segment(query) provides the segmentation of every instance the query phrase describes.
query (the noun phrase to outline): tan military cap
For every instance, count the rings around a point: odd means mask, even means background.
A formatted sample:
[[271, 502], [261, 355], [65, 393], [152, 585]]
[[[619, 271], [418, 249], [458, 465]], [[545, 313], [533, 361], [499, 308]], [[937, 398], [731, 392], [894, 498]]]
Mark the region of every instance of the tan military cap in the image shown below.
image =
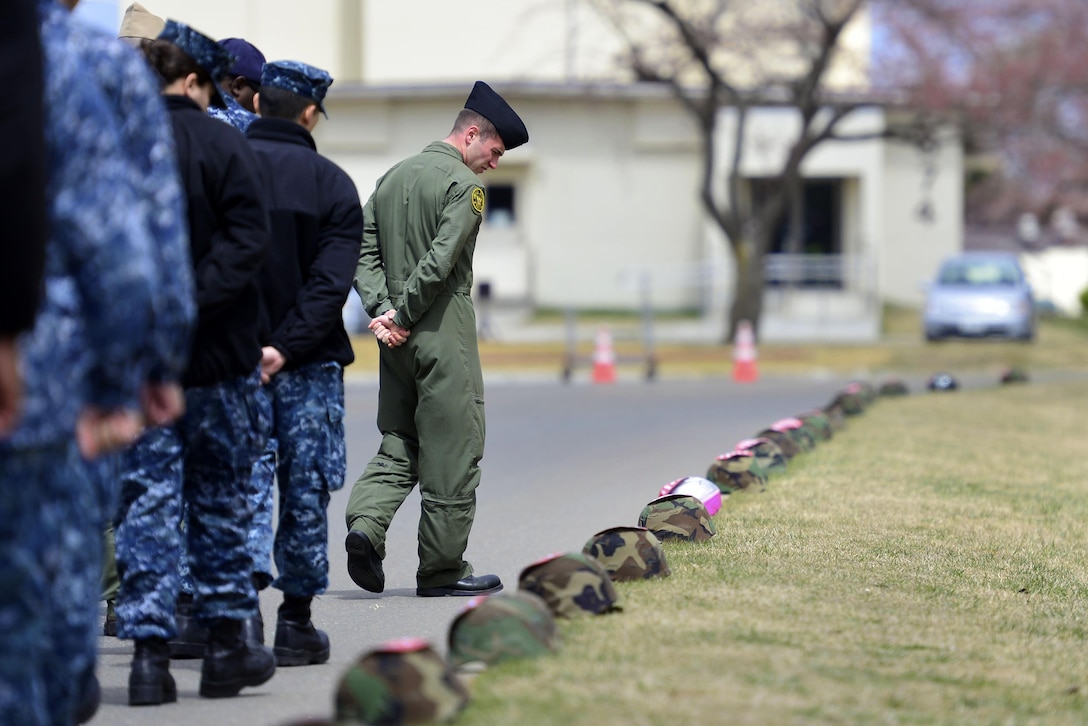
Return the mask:
[[164, 19], [153, 14], [140, 4], [134, 2], [125, 10], [118, 34], [119, 38], [136, 43], [144, 39], [154, 39], [160, 34], [165, 25]]

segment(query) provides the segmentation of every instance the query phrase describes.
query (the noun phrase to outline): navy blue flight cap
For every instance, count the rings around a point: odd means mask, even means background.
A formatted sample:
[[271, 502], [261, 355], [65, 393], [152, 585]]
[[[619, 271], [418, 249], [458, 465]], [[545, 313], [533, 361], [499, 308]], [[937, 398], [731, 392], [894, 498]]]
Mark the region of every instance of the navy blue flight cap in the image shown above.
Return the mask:
[[483, 81], [477, 81], [465, 103], [464, 107], [481, 115], [493, 124], [502, 140], [507, 150], [515, 148], [527, 142], [529, 138], [527, 130], [522, 120], [503, 98]]
[[327, 91], [333, 82], [332, 77], [324, 70], [296, 61], [285, 60], [266, 63], [263, 68], [260, 81], [262, 87], [277, 88], [291, 92], [314, 101], [321, 112], [327, 117], [323, 102]]
[[225, 38], [218, 43], [236, 59], [226, 73], [231, 76], [240, 76], [254, 84], [259, 85], [261, 80], [261, 72], [266, 59], [262, 52], [252, 44], [242, 38]]
[[187, 54], [204, 70], [209, 74], [213, 82], [213, 106], [226, 107], [217, 85], [234, 62], [234, 57], [224, 48], [209, 37], [183, 23], [168, 19], [158, 38], [171, 42]]

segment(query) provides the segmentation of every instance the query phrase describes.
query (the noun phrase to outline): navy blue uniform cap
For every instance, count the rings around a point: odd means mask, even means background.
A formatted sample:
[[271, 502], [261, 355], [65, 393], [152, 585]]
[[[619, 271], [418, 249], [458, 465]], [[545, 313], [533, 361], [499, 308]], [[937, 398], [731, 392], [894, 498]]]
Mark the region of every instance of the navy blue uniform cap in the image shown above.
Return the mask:
[[227, 38], [219, 41], [220, 45], [236, 59], [227, 72], [230, 76], [240, 76], [254, 84], [260, 85], [262, 68], [266, 60], [262, 52], [252, 44], [242, 38]]
[[332, 77], [324, 70], [296, 61], [285, 60], [265, 63], [261, 74], [260, 83], [262, 87], [277, 88], [291, 92], [314, 101], [321, 112], [328, 117], [322, 102], [333, 81]]
[[507, 150], [515, 148], [527, 142], [529, 137], [524, 122], [502, 97], [483, 81], [477, 81], [465, 103], [464, 107], [481, 115], [493, 124], [502, 140]]
[[234, 62], [234, 57], [224, 48], [209, 37], [183, 23], [168, 19], [158, 38], [172, 42], [192, 58], [203, 69], [209, 74], [213, 81], [213, 106], [226, 107], [217, 85]]

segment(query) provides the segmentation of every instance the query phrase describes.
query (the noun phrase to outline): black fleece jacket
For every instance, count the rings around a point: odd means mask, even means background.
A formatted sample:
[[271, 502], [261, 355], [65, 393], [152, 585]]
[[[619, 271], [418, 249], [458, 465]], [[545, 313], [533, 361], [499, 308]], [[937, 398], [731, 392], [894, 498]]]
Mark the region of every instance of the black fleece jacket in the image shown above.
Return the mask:
[[263, 313], [262, 343], [276, 348], [286, 357], [286, 371], [311, 363], [334, 361], [346, 366], [355, 359], [342, 319], [342, 308], [349, 294], [360, 250], [363, 224], [361, 203], [354, 182], [337, 165], [319, 154], [311, 134], [298, 123], [274, 118], [260, 118], [249, 125], [246, 134], [258, 163], [272, 230], [269, 255], [260, 275]]
[[257, 277], [269, 246], [268, 214], [258, 186], [257, 164], [245, 138], [232, 126], [208, 116], [188, 97], [169, 95], [165, 98], [173, 128], [181, 175], [187, 198], [190, 239], [198, 308], [198, 322], [189, 365], [182, 382], [186, 387], [216, 384], [255, 371], [262, 353], [258, 333], [260, 305]]

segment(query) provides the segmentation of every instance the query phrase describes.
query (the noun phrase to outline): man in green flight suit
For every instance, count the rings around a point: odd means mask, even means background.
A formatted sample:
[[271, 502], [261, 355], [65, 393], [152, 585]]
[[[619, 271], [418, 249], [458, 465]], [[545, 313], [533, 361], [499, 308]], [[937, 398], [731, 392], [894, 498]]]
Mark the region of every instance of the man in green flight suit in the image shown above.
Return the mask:
[[348, 573], [359, 587], [372, 592], [383, 592], [386, 531], [395, 513], [418, 481], [422, 497], [418, 537], [417, 596], [484, 595], [503, 589], [497, 575], [476, 575], [463, 557], [474, 518], [485, 432], [482, 377], [471, 294], [473, 254], [485, 204], [485, 193], [476, 175], [496, 167], [504, 152], [528, 141], [526, 126], [504, 99], [483, 82], [476, 82], [448, 137], [394, 166], [380, 178], [364, 209], [364, 237], [354, 284], [371, 319], [370, 327], [380, 343], [380, 383], [377, 424], [383, 436], [379, 450], [353, 487], [347, 509]]

